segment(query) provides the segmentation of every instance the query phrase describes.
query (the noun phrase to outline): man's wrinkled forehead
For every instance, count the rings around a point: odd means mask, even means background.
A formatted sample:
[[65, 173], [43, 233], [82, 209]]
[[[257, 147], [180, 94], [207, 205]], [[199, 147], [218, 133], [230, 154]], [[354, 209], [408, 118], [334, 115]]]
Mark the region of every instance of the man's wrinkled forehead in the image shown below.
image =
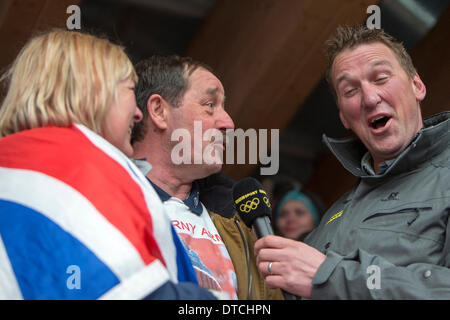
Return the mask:
[[[388, 69], [392, 69], [394, 68], [392, 64], [389, 60], [383, 59], [378, 59], [371, 61], [367, 66], [369, 70], [373, 70], [379, 67], [387, 67]], [[351, 80], [351, 76], [348, 72], [344, 71], [337, 74], [336, 73], [335, 87], [338, 88], [340, 83], [347, 80]]]
[[[192, 84], [194, 78], [201, 78], [203, 82], [201, 83], [206, 85], [202, 92], [209, 95], [216, 96], [224, 93], [224, 89], [222, 83], [215, 74], [208, 70], [200, 66], [198, 66], [189, 76], [188, 80], [190, 85]], [[207, 85], [204, 83], [209, 83]]]
[[[381, 42], [372, 42], [374, 43], [360, 44], [343, 50], [336, 56], [332, 64], [331, 75], [334, 80], [335, 85], [339, 84], [348, 75], [345, 70], [349, 67], [352, 67], [357, 64], [358, 59], [364, 61], [368, 68], [373, 69], [379, 67], [385, 66], [389, 68], [394, 68], [394, 65], [402, 67], [395, 54], [388, 46]], [[339, 68], [335, 67], [339, 64]]]
[[188, 89], [190, 88], [192, 83], [192, 79], [195, 73], [201, 70], [204, 71], [205, 71], [210, 73], [210, 71], [206, 69], [199, 65], [195, 64], [185, 64], [184, 66], [183, 75], [184, 79], [185, 77], [186, 84], [186, 88]]

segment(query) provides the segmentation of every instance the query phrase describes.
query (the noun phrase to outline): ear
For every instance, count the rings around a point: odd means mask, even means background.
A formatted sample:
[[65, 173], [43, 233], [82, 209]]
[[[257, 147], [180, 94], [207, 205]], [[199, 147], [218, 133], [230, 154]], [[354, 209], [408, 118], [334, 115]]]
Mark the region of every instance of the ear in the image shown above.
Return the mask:
[[417, 73], [416, 73], [414, 77], [412, 82], [413, 88], [416, 98], [416, 100], [420, 102], [421, 101], [425, 98], [426, 94], [426, 87]]
[[164, 99], [160, 95], [156, 94], [152, 94], [147, 101], [147, 110], [150, 118], [155, 127], [159, 129], [163, 130], [167, 129], [167, 109], [168, 105]]
[[339, 116], [343, 125], [347, 130], [350, 129], [349, 123], [348, 122], [343, 115], [342, 111], [339, 108]]

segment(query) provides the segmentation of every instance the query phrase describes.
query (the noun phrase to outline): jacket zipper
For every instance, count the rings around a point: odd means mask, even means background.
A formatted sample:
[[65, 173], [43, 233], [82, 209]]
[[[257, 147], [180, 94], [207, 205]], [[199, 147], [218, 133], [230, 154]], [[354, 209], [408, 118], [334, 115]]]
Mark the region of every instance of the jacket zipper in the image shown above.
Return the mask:
[[380, 216], [392, 215], [396, 214], [412, 212], [416, 214], [414, 218], [409, 222], [408, 221], [408, 225], [412, 224], [419, 216], [420, 211], [425, 211], [432, 210], [432, 207], [412, 207], [410, 208], [405, 208], [395, 211], [380, 212], [373, 214], [370, 216], [365, 218], [362, 222], [364, 222]]
[[248, 300], [250, 297], [250, 293], [252, 280], [252, 276], [250, 270], [250, 262], [248, 248], [246, 240], [242, 230], [237, 219], [235, 217], [234, 219], [235, 225], [236, 225], [240, 234], [241, 238], [243, 242], [245, 251], [247, 268], [248, 278], [248, 282], [247, 295], [246, 299]]

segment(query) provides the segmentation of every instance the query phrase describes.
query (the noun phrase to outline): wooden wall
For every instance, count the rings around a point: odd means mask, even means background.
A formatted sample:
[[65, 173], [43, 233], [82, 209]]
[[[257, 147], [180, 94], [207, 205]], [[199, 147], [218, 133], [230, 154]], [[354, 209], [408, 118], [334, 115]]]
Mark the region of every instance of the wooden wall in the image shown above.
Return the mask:
[[[333, 0], [286, 0], [282, 1], [262, 0], [234, 1], [218, 0], [206, 22], [189, 47], [187, 54], [207, 63], [213, 68], [223, 82], [226, 91], [228, 111], [234, 120], [236, 127], [244, 129], [251, 128], [283, 129], [296, 112], [304, 100], [308, 96], [322, 76], [325, 68], [325, 61], [323, 53], [323, 43], [335, 30], [338, 24], [352, 24], [361, 23], [367, 17], [366, 10], [369, 5], [376, 3], [372, 0], [351, 0], [347, 1]], [[233, 165], [224, 167], [224, 172], [236, 179], [250, 175], [256, 166], [250, 165]]]

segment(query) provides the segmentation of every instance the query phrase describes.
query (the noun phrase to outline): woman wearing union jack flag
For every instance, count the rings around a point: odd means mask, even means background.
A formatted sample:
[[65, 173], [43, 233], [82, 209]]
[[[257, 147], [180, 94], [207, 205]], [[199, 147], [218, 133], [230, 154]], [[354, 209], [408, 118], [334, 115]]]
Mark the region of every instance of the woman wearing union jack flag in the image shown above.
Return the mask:
[[8, 90], [0, 108], [0, 276], [0, 299], [132, 299], [153, 298], [158, 299], [195, 298], [214, 299], [212, 294], [196, 285], [195, 273], [154, 189], [129, 159], [133, 152], [130, 142], [130, 133], [135, 123], [141, 120], [142, 115], [136, 105], [134, 87], [137, 77], [132, 64], [122, 48], [96, 36], [75, 32], [55, 30], [34, 37], [26, 44], [2, 79], [7, 85]]

